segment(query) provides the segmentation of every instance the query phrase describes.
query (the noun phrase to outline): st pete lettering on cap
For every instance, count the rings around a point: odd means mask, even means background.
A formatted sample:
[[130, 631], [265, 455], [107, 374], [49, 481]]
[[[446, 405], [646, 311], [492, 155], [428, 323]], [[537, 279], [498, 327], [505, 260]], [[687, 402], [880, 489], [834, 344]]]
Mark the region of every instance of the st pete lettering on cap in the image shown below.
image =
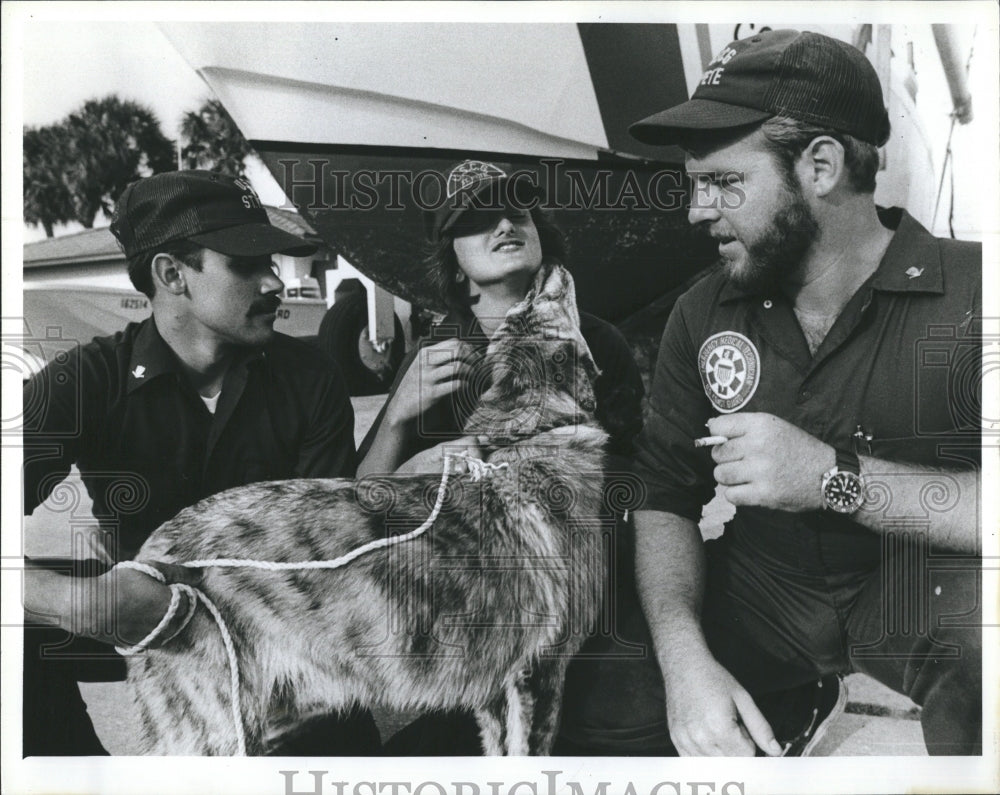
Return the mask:
[[727, 45], [709, 64], [709, 69], [704, 72], [699, 85], [718, 85], [725, 69], [725, 65], [737, 54], [736, 50]]
[[249, 183], [241, 179], [235, 179], [234, 184], [245, 192], [242, 198], [242, 204], [248, 209], [262, 208], [262, 206], [258, 196]]

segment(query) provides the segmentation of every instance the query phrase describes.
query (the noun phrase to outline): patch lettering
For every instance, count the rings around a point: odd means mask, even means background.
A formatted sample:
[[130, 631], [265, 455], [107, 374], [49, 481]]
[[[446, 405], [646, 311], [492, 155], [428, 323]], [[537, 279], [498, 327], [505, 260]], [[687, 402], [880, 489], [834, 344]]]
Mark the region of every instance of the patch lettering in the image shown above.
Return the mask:
[[454, 168], [449, 174], [446, 185], [447, 195], [449, 199], [460, 193], [472, 190], [482, 182], [508, 176], [505, 172], [494, 164], [473, 160], [465, 161]]
[[760, 356], [754, 344], [745, 336], [733, 331], [725, 331], [713, 335], [704, 342], [699, 351], [698, 366], [705, 393], [716, 408], [723, 413], [734, 413], [751, 399], [759, 382]]

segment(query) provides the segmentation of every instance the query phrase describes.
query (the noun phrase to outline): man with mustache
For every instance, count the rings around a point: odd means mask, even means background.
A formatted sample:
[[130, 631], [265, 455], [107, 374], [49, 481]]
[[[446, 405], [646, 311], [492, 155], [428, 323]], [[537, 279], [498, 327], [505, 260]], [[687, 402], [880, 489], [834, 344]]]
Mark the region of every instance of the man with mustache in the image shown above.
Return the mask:
[[[721, 266], [679, 299], [665, 328], [638, 458], [648, 486], [647, 509], [637, 513], [637, 577], [665, 685], [667, 718], [672, 741], [682, 755], [800, 754], [816, 736], [815, 724], [795, 747], [780, 747], [759, 703], [777, 691], [850, 671], [864, 672], [920, 704], [925, 745], [931, 754], [980, 754], [982, 743], [978, 496], [981, 351], [981, 246], [933, 237], [903, 210], [877, 208], [873, 197], [881, 147], [889, 137], [889, 124], [878, 76], [860, 51], [823, 35], [785, 30], [733, 42], [711, 63], [692, 99], [632, 125], [632, 134], [645, 143], [680, 145], [694, 185], [688, 220], [718, 241]], [[702, 544], [697, 522], [717, 483], [737, 510], [721, 538]]]
[[[132, 646], [148, 635], [167, 613], [171, 590], [140, 571], [107, 568], [132, 557], [152, 530], [184, 508], [209, 495], [247, 483], [298, 477], [350, 477], [355, 473], [352, 406], [336, 365], [318, 349], [273, 330], [282, 284], [271, 261], [274, 253], [308, 257], [317, 247], [272, 225], [256, 194], [246, 181], [201, 170], [158, 174], [131, 184], [118, 200], [111, 229], [125, 253], [131, 283], [151, 299], [152, 317], [110, 337], [98, 338], [54, 362], [26, 385], [24, 497], [26, 515], [43, 503], [75, 463], [91, 496], [105, 539], [102, 560], [30, 564], [25, 574], [25, 605], [31, 619], [62, 628], [31, 628], [26, 632], [24, 755], [106, 754], [94, 731], [75, 679], [107, 676], [80, 658], [97, 658], [96, 666], [124, 669], [110, 644]], [[377, 730], [369, 713], [323, 719], [276, 751], [283, 754], [364, 753], [378, 748]], [[178, 569], [172, 580], [193, 576], [189, 570]], [[111, 620], [93, 620], [103, 610]]]

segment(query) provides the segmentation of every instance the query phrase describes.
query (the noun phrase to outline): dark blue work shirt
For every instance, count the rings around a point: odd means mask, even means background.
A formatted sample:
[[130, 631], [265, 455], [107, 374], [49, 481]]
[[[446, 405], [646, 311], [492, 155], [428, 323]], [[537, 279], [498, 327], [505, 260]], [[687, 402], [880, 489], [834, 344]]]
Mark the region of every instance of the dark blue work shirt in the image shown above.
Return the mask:
[[249, 348], [238, 355], [226, 375], [215, 413], [210, 413], [150, 318], [110, 337], [98, 338], [50, 364], [24, 387], [24, 513], [29, 514], [50, 495], [75, 463], [93, 502], [94, 515], [108, 534], [108, 551], [118, 559], [130, 558], [153, 530], [182, 509], [214, 493], [253, 482], [300, 477], [351, 477], [356, 467], [353, 433], [353, 412], [344, 382], [329, 356], [299, 340], [279, 334], [261, 348]]
[[[852, 297], [813, 356], [789, 302], [782, 294], [741, 291], [720, 271], [706, 277], [678, 300], [663, 334], [645, 428], [638, 441], [638, 464], [647, 487], [646, 507], [696, 520], [714, 492], [713, 463], [709, 449], [694, 449], [693, 439], [706, 435], [705, 423], [710, 417], [735, 411], [766, 412], [784, 419], [838, 449], [851, 449], [858, 426], [872, 435], [871, 455], [889, 461], [956, 469], [977, 467], [980, 453], [981, 313], [981, 245], [935, 238], [905, 212], [896, 209], [879, 212], [883, 225], [896, 231], [876, 272]], [[799, 544], [808, 543], [809, 531], [821, 531], [831, 568], [856, 568], [878, 563], [880, 538], [847, 517], [826, 512], [791, 513], [741, 506], [727, 530], [750, 545], [793, 556]]]

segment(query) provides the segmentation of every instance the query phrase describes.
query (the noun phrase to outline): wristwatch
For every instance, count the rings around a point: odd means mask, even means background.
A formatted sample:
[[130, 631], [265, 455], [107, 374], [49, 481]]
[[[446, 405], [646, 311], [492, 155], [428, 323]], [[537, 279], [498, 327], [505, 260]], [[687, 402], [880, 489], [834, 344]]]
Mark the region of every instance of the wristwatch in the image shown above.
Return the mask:
[[824, 508], [843, 514], [853, 514], [861, 507], [865, 498], [865, 484], [860, 475], [860, 464], [858, 456], [853, 452], [842, 450], [836, 450], [836, 465], [822, 475], [821, 491]]

